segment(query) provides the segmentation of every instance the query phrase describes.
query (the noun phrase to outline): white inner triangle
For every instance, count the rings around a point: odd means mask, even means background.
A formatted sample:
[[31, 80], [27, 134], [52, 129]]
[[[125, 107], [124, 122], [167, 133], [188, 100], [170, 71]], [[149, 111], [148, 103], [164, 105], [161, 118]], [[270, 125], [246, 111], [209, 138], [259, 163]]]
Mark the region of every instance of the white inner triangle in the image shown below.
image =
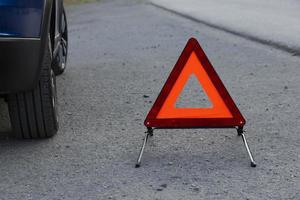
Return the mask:
[[177, 99], [175, 104], [176, 108], [209, 108], [214, 107], [206, 94], [203, 90], [201, 85], [197, 78], [193, 73], [189, 78], [182, 91], [180, 95]]

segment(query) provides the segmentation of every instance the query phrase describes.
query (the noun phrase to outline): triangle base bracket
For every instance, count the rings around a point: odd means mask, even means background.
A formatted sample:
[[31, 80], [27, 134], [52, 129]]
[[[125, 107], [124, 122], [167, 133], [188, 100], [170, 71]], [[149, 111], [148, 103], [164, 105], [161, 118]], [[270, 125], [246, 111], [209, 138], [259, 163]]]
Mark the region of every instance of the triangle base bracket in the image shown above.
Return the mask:
[[[136, 163], [135, 167], [138, 168], [141, 166], [141, 163], [144, 152], [148, 139], [153, 136], [154, 128], [153, 128], [151, 127], [147, 127], [147, 132], [146, 130], [145, 135], [141, 149]], [[245, 132], [243, 129], [242, 125], [241, 127], [236, 128], [239, 137], [240, 136], [241, 136], [245, 147], [247, 152], [250, 159], [251, 168], [252, 167], [256, 167], [257, 165], [253, 157], [247, 141], [246, 139]], [[162, 129], [160, 128], [156, 128], [154, 129]], [[234, 128], [236, 127], [231, 127]]]

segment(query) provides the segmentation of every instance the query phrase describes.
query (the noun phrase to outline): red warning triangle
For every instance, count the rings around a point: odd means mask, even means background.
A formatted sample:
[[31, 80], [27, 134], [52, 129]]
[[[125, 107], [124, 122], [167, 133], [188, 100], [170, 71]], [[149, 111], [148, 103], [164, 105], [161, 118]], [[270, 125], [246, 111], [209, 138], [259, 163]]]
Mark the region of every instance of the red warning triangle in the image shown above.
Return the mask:
[[[196, 39], [192, 38], [188, 42], [186, 46], [165, 84], [144, 122], [146, 127], [167, 128], [183, 128], [224, 127], [243, 127], [246, 121], [235, 104], [207, 57]], [[200, 84], [211, 102], [212, 107], [206, 108], [176, 108], [176, 102], [188, 80], [192, 75], [196, 76]]]

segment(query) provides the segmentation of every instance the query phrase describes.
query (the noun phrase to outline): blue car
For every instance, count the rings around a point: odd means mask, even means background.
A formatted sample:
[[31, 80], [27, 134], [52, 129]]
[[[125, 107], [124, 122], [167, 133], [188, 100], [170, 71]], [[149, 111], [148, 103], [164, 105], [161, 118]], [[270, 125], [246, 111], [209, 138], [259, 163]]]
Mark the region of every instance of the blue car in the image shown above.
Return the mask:
[[8, 105], [13, 135], [18, 138], [45, 138], [53, 136], [58, 130], [57, 104], [56, 89], [56, 76], [65, 72], [68, 50], [68, 32], [66, 16], [63, 0], [0, 0], [0, 96], [6, 99]]

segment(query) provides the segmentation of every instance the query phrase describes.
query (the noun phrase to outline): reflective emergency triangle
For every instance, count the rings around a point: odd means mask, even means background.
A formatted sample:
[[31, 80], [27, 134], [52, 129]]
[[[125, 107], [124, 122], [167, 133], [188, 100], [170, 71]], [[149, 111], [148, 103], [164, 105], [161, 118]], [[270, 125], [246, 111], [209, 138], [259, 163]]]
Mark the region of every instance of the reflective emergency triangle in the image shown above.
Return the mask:
[[[200, 128], [237, 127], [235, 126], [241, 127], [245, 125], [246, 121], [235, 104], [207, 57], [196, 39], [191, 38], [188, 42], [166, 82], [149, 113], [148, 114], [144, 123], [146, 127], [167, 128]], [[200, 86], [201, 86], [211, 102], [212, 107], [206, 108], [178, 108], [175, 106], [177, 99], [180, 95], [191, 74], [197, 77]]]

